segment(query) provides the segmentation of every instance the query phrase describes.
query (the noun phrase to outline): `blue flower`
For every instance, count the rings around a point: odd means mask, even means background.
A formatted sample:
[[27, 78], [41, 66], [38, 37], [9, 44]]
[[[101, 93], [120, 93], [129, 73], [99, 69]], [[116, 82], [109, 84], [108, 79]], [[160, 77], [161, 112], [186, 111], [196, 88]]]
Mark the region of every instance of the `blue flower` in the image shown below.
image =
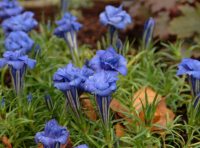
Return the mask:
[[55, 119], [51, 119], [53, 120], [48, 121], [45, 126], [45, 128], [43, 132], [38, 132], [35, 136], [35, 142], [38, 143], [42, 143], [44, 147], [54, 148], [57, 144], [66, 144], [69, 137], [69, 132], [65, 127], [59, 126], [56, 120]]
[[119, 8], [112, 6], [108, 5], [107, 7], [106, 5], [105, 11], [100, 14], [100, 22], [104, 25], [108, 25], [113, 26], [118, 29], [125, 29], [127, 25], [131, 23], [132, 22], [131, 17], [126, 11], [122, 10], [122, 6], [118, 7]]
[[183, 59], [181, 63], [179, 64], [177, 74], [178, 75], [188, 74], [188, 75], [193, 77], [197, 79], [200, 79], [200, 61], [188, 58], [184, 58], [186, 59]]
[[25, 72], [27, 67], [31, 68], [31, 69], [35, 67], [36, 61], [32, 59], [29, 59], [27, 55], [24, 55], [20, 52], [22, 51], [14, 51], [16, 52], [10, 51], [6, 51], [3, 55], [4, 58], [0, 59], [0, 68], [1, 68], [7, 64], [9, 66], [14, 83], [14, 86], [16, 94], [19, 95], [21, 92], [23, 88], [23, 81]]
[[90, 67], [96, 71], [104, 70], [109, 71], [116, 71], [122, 74], [122, 75], [126, 75], [127, 73], [127, 69], [126, 64], [127, 64], [126, 60], [122, 55], [118, 54], [117, 53], [113, 48], [114, 47], [109, 47], [109, 48], [105, 50], [101, 50], [97, 51], [96, 55], [93, 57], [89, 63], [89, 67]]
[[118, 81], [117, 74], [118, 73], [112, 72], [100, 71], [102, 72], [95, 73], [95, 74], [91, 76], [86, 80], [84, 85], [85, 89], [86, 90], [91, 93], [99, 96], [108, 96], [112, 94], [116, 89], [117, 88], [116, 83], [117, 79]]
[[87, 148], [89, 147], [85, 144], [81, 144], [83, 145], [80, 145], [74, 148]]
[[3, 55], [4, 58], [0, 59], [0, 68], [4, 67], [7, 64], [17, 70], [19, 70], [23, 68], [25, 66], [26, 66], [32, 69], [34, 68], [36, 64], [36, 60], [34, 60], [27, 57], [29, 56], [25, 55], [24, 55], [20, 52], [22, 51], [14, 51], [16, 52], [10, 51], [6, 51]]
[[145, 48], [148, 48], [152, 39], [154, 29], [155, 25], [155, 20], [153, 18], [149, 18], [145, 23], [144, 27], [143, 42]]
[[60, 90], [65, 92], [66, 91], [71, 89], [71, 87], [78, 87], [82, 80], [80, 76], [80, 69], [73, 66], [74, 65], [70, 63], [71, 64], [69, 64], [65, 67], [63, 68], [59, 68], [57, 72], [55, 73], [53, 77], [54, 85], [56, 88]]
[[58, 25], [56, 29], [54, 30], [54, 34], [59, 37], [62, 37], [63, 38], [67, 32], [75, 32], [79, 31], [82, 26], [81, 24], [77, 22], [77, 18], [71, 14], [69, 13], [65, 13], [62, 19], [56, 22], [57, 26]]
[[19, 4], [17, 1], [18, 0], [2, 0], [0, 3], [0, 18], [4, 18], [3, 19], [13, 16], [20, 14], [23, 10], [23, 9]]
[[25, 32], [19, 31], [15, 31], [17, 32], [11, 32], [5, 40], [5, 46], [6, 50], [11, 51], [20, 51], [25, 54], [25, 53], [29, 52], [32, 48], [34, 44], [34, 42]]
[[5, 34], [9, 34], [10, 32], [17, 31], [21, 31], [28, 32], [30, 31], [38, 25], [38, 22], [33, 18], [34, 14], [35, 13], [29, 12], [24, 12], [23, 14], [15, 16], [5, 20], [4, 22], [3, 20], [2, 27], [3, 29]]
[[73, 66], [74, 65], [70, 63], [65, 67], [63, 68], [59, 68], [57, 72], [55, 73], [53, 77], [54, 85], [57, 89], [61, 90], [65, 95], [68, 102], [71, 108], [76, 115], [78, 118], [79, 116], [80, 104], [79, 99], [79, 95], [78, 97], [80, 85], [82, 82], [83, 78], [80, 73], [80, 69]]
[[189, 81], [192, 89], [192, 94], [195, 99], [194, 104], [195, 108], [198, 103], [200, 98], [200, 61], [188, 58], [184, 58], [186, 59], [183, 59], [181, 63], [179, 64], [178, 68], [177, 75], [182, 75], [187, 74], [188, 76]]

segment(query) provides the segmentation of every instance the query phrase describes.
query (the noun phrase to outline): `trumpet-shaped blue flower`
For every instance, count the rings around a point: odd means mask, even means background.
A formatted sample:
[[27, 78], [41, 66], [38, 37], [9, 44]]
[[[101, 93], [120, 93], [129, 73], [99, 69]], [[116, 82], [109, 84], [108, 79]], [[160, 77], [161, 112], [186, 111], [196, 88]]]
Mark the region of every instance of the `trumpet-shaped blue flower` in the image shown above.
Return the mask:
[[54, 31], [54, 34], [59, 37], [62, 37], [63, 38], [67, 32], [75, 32], [79, 31], [82, 26], [81, 24], [77, 22], [77, 18], [70, 13], [65, 13], [62, 19], [58, 21], [56, 21], [57, 27]]
[[0, 3], [0, 18], [4, 19], [6, 18], [20, 14], [23, 10], [23, 9], [19, 4], [17, 1], [18, 0], [2, 0]]
[[85, 144], [81, 144], [83, 145], [80, 145], [74, 148], [87, 148], [89, 147]]
[[12, 67], [17, 70], [19, 70], [23, 68], [25, 66], [26, 66], [32, 69], [35, 67], [36, 62], [37, 61], [29, 58], [28, 57], [27, 55], [24, 55], [20, 52], [22, 51], [14, 51], [16, 52], [10, 51], [6, 51], [3, 55], [4, 58], [0, 59], [0, 68], [1, 68], [7, 64], [11, 67]]
[[188, 76], [189, 81], [192, 88], [192, 93], [195, 98], [194, 106], [196, 106], [199, 101], [200, 97], [200, 61], [188, 58], [184, 58], [186, 59], [183, 59], [181, 63], [179, 64], [178, 68], [177, 75], [182, 75], [187, 74]]
[[125, 29], [127, 25], [131, 23], [132, 22], [131, 17], [127, 12], [122, 9], [122, 4], [120, 7], [116, 7], [108, 5], [107, 7], [106, 5], [105, 11], [100, 14], [100, 22], [104, 25], [109, 25], [114, 27], [118, 29]]
[[108, 127], [109, 123], [109, 106], [111, 101], [111, 97], [112, 93], [116, 90], [117, 86], [116, 85], [116, 81], [118, 80], [116, 72], [111, 72], [101, 71], [88, 78], [85, 83], [85, 90], [95, 95], [96, 102], [100, 116], [105, 126]]
[[127, 73], [127, 69], [126, 65], [127, 63], [125, 58], [121, 55], [116, 52], [113, 47], [109, 47], [109, 48], [105, 50], [101, 50], [97, 51], [96, 55], [93, 57], [89, 63], [89, 67], [90, 67], [96, 71], [106, 70], [107, 71], [116, 71], [122, 74], [122, 75], [126, 75]]
[[6, 51], [3, 55], [4, 58], [0, 59], [0, 68], [1, 68], [7, 64], [10, 68], [11, 74], [13, 78], [14, 83], [14, 87], [17, 95], [19, 95], [22, 90], [23, 86], [23, 80], [25, 72], [27, 67], [31, 68], [31, 69], [35, 67], [36, 61], [32, 59], [28, 58], [28, 56], [21, 53], [21, 51], [14, 51], [16, 52], [10, 51]]
[[83, 78], [80, 75], [80, 69], [75, 67], [70, 63], [66, 67], [62, 68], [59, 68], [57, 72], [55, 73], [53, 77], [54, 85], [57, 89], [61, 90], [65, 95], [70, 106], [72, 110], [76, 113], [77, 117], [79, 117], [79, 113], [80, 105], [78, 93], [80, 86], [81, 83]]
[[5, 34], [9, 34], [10, 32], [17, 31], [21, 31], [28, 32], [30, 31], [38, 25], [38, 22], [33, 18], [34, 14], [35, 13], [29, 12], [24, 12], [23, 14], [12, 17], [3, 21], [2, 26], [3, 29]]
[[11, 32], [5, 40], [5, 46], [6, 50], [11, 51], [21, 51], [21, 53], [25, 53], [24, 54], [30, 51], [32, 48], [34, 44], [34, 42], [25, 32], [19, 31], [15, 31], [17, 32]]
[[51, 120], [46, 123], [46, 124], [43, 132], [38, 132], [35, 136], [35, 142], [38, 143], [42, 143], [44, 147], [49, 148], [56, 148], [54, 147], [58, 144], [66, 144], [69, 137], [69, 132], [66, 128], [59, 125], [58, 124], [56, 120], [54, 119]]

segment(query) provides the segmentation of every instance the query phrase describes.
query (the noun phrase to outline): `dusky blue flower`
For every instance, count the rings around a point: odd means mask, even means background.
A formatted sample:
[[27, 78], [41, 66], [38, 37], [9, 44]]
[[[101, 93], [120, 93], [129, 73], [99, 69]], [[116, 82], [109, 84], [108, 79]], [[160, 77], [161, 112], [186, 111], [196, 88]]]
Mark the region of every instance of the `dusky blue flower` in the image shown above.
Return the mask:
[[155, 21], [152, 17], [148, 19], [145, 23], [144, 27], [143, 40], [143, 44], [144, 48], [148, 48], [151, 42], [153, 36], [153, 32], [155, 27]]
[[78, 94], [79, 86], [80, 85], [82, 81], [82, 77], [80, 77], [80, 69], [73, 66], [73, 64], [69, 63], [71, 64], [69, 64], [63, 68], [59, 68], [57, 72], [55, 73], [53, 77], [54, 85], [56, 88], [60, 90], [64, 93], [71, 108], [76, 114], [79, 118], [79, 113], [80, 105], [79, 98]]
[[2, 26], [3, 29], [5, 34], [9, 34], [10, 32], [17, 31], [29, 32], [30, 31], [38, 25], [38, 22], [32, 17], [34, 17], [34, 13], [30, 12], [24, 12], [24, 13], [10, 18], [3, 21]]
[[59, 37], [64, 37], [67, 32], [75, 32], [79, 31], [82, 26], [78, 21], [77, 23], [77, 18], [70, 13], [66, 12], [61, 20], [57, 21], [56, 20], [57, 27], [54, 31], [54, 34]]
[[122, 4], [120, 7], [116, 7], [109, 5], [107, 7], [106, 5], [105, 11], [100, 14], [100, 22], [104, 25], [109, 25], [115, 27], [117, 29], [125, 29], [127, 25], [131, 23], [132, 22], [131, 17], [127, 12], [122, 9]]
[[181, 62], [178, 66], [177, 76], [178, 75], [184, 75], [184, 74], [188, 75], [188, 78], [192, 89], [192, 93], [195, 98], [194, 105], [195, 107], [199, 101], [200, 97], [200, 61], [188, 58], [186, 58], [181, 61]]
[[38, 143], [42, 143], [45, 148], [56, 148], [54, 147], [58, 144], [66, 144], [69, 137], [69, 132], [66, 128], [59, 125], [55, 119], [51, 119], [53, 120], [48, 121], [45, 125], [44, 131], [42, 132], [40, 132], [36, 133], [35, 138], [35, 142]]
[[80, 145], [74, 148], [87, 148], [89, 147], [85, 144], [81, 144], [83, 145]]
[[0, 68], [4, 67], [7, 64], [9, 66], [14, 83], [14, 87], [17, 95], [19, 95], [21, 93], [23, 86], [23, 81], [25, 72], [27, 67], [33, 69], [35, 67], [36, 61], [32, 59], [28, 58], [28, 56], [21, 53], [21, 51], [14, 51], [16, 52], [11, 51], [7, 51], [3, 54], [3, 58], [1, 59], [0, 60]]
[[126, 75], [127, 73], [127, 68], [126, 66], [127, 62], [125, 58], [122, 55], [118, 54], [117, 53], [114, 48], [110, 46], [108, 49], [104, 50], [98, 50], [96, 54], [91, 60], [89, 63], [89, 67], [90, 67], [96, 71], [104, 70], [109, 71], [116, 71], [122, 74], [122, 75]]
[[5, 47], [7, 51], [20, 51], [25, 54], [29, 52], [32, 48], [34, 44], [34, 42], [28, 35], [28, 34], [22, 31], [18, 31], [14, 32], [11, 32], [5, 40]]
[[103, 71], [96, 73], [88, 78], [85, 83], [85, 90], [86, 90], [92, 94], [96, 95], [95, 96], [97, 106], [99, 113], [100, 116], [105, 126], [108, 127], [109, 123], [109, 107], [111, 100], [111, 96], [113, 92], [117, 89], [116, 82], [118, 80], [116, 72], [110, 72]]
[[17, 1], [18, 0], [2, 0], [0, 3], [0, 18], [4, 19], [6, 18], [20, 14], [23, 10], [23, 9], [19, 4]]

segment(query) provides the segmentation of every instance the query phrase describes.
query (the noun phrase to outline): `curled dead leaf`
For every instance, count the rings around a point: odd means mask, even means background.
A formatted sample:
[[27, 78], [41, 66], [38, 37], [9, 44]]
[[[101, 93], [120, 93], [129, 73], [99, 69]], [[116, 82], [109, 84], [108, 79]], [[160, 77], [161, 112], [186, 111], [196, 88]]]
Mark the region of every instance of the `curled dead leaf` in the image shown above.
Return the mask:
[[[166, 127], [167, 123], [173, 121], [173, 120], [175, 116], [173, 112], [169, 109], [167, 108], [165, 100], [161, 95], [157, 95], [157, 93], [150, 88], [148, 87], [140, 89], [136, 92], [132, 100], [133, 100], [133, 106], [138, 113], [139, 113], [139, 117], [141, 120], [141, 121], [145, 122], [145, 116], [143, 111], [142, 110], [142, 103], [145, 107], [146, 101], [145, 96], [147, 96], [148, 102], [149, 104], [153, 103], [154, 99], [156, 99], [157, 103], [156, 110], [153, 117], [152, 122], [154, 124], [156, 124], [162, 127]], [[133, 119], [128, 118], [126, 114], [131, 114], [136, 115], [136, 113], [130, 112], [127, 108], [127, 107], [121, 104], [118, 100], [114, 99], [113, 99], [110, 106], [113, 111], [117, 112], [118, 116], [125, 119], [126, 120], [131, 124], [135, 123], [133, 120]], [[151, 126], [151, 131], [157, 131], [161, 132], [163, 129], [159, 127], [153, 126], [152, 128]]]

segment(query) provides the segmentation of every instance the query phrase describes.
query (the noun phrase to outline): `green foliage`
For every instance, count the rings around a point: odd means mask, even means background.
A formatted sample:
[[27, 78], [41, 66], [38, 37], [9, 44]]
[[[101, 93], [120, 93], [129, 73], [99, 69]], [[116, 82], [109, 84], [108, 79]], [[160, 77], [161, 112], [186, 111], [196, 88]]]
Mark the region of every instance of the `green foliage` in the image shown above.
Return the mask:
[[[8, 76], [3, 74], [6, 68], [1, 71], [1, 79], [0, 94], [6, 98], [5, 107], [0, 107], [0, 137], [6, 135], [10, 140], [14, 148], [20, 148], [35, 147], [34, 136], [37, 132], [43, 130], [45, 122], [52, 118], [56, 118], [60, 125], [67, 127], [70, 132], [70, 137], [74, 146], [83, 143], [88, 144], [90, 148], [114, 147], [118, 148], [143, 147], [184, 147], [199, 146], [198, 142], [200, 138], [198, 122], [193, 123], [183, 119], [183, 116], [191, 116], [189, 121], [198, 120], [200, 117], [196, 116], [195, 112], [191, 115], [188, 109], [188, 115], [183, 112], [172, 122], [168, 123], [166, 127], [161, 127], [165, 129], [162, 134], [150, 131], [151, 126], [158, 126], [151, 123], [155, 109], [156, 103], [144, 105], [142, 110], [145, 112], [146, 122], [141, 121], [139, 117], [132, 114], [126, 115], [137, 122], [130, 124], [123, 119], [115, 119], [112, 112], [112, 124], [121, 123], [125, 128], [125, 135], [120, 138], [116, 137], [113, 125], [109, 132], [103, 132], [100, 120], [94, 121], [89, 120], [83, 113], [81, 124], [67, 107], [64, 95], [53, 87], [52, 82], [52, 77], [55, 71], [60, 67], [64, 66], [71, 61], [70, 51], [66, 46], [64, 41], [52, 36], [53, 26], [46, 27], [41, 24], [41, 33], [32, 32], [31, 37], [41, 46], [41, 52], [36, 54], [37, 64], [35, 70], [28, 70], [25, 79], [26, 84], [22, 97], [16, 98], [11, 88], [2, 82]], [[137, 50], [133, 48], [133, 43], [127, 40], [124, 44], [123, 48], [124, 54], [128, 62], [128, 73], [126, 77], [120, 76], [118, 84], [118, 91], [112, 96], [118, 100], [132, 112], [138, 113], [132, 106], [133, 102], [132, 98], [135, 92], [142, 87], [147, 86], [151, 87], [159, 94], [166, 98], [167, 104], [176, 114], [183, 105], [191, 106], [192, 99], [189, 93], [189, 86], [185, 83], [185, 79], [176, 77], [177, 63], [179, 62], [181, 54], [179, 52], [180, 43], [175, 44], [165, 45], [166, 50], [159, 50], [155, 48], [148, 50]], [[85, 59], [91, 59], [95, 52], [83, 44], [79, 49], [81, 57], [79, 62], [84, 63]], [[49, 112], [44, 99], [45, 94], [50, 94], [53, 104], [53, 108]], [[108, 45], [108, 41], [106, 38], [97, 44], [99, 48], [106, 48]], [[28, 103], [26, 96], [32, 92], [33, 98], [31, 103]], [[85, 94], [92, 102], [94, 105], [94, 98]], [[34, 58], [34, 50], [29, 56]]]

